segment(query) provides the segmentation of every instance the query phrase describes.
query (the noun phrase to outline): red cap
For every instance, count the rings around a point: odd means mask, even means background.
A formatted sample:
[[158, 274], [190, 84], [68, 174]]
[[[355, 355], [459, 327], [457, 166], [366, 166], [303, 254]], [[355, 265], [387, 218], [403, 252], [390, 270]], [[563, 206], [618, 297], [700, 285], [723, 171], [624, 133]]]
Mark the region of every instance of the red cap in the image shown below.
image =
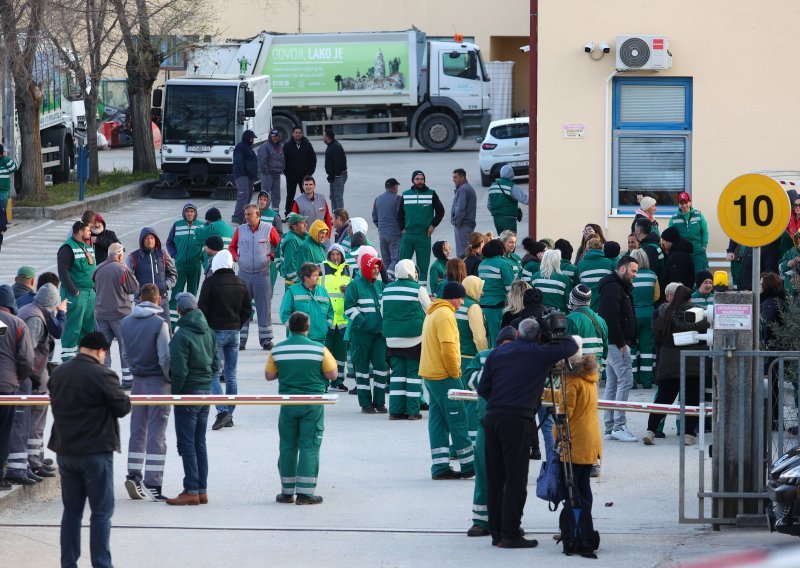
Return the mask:
[[370, 282], [374, 281], [372, 274], [374, 265], [381, 266], [381, 260], [369, 254], [366, 254], [362, 256], [360, 264], [361, 273], [364, 278]]
[[691, 202], [691, 198], [689, 194], [686, 192], [680, 192], [678, 196], [678, 202], [684, 201]]

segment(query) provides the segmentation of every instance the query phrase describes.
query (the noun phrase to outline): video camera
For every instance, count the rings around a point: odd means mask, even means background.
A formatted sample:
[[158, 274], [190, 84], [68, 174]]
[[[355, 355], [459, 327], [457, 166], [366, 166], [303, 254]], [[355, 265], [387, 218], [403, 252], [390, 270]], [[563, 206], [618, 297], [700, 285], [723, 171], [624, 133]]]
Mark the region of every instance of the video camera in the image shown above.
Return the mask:
[[567, 337], [566, 326], [566, 316], [563, 312], [553, 309], [544, 314], [539, 321], [541, 333], [541, 339], [542, 343], [558, 343]]

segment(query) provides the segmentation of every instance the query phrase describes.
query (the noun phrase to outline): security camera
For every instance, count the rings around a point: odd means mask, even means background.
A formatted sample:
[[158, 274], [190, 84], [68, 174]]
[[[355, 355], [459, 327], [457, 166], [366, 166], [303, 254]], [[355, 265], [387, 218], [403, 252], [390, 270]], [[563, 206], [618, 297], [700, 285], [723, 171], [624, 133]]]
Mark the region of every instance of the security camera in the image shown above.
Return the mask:
[[595, 50], [595, 46], [593, 42], [587, 42], [584, 46], [584, 51], [587, 53], [591, 53]]
[[609, 44], [603, 42], [599, 44], [599, 49], [605, 54], [609, 53], [610, 52], [610, 48]]
[[520, 46], [519, 49], [521, 52], [526, 53], [530, 52], [530, 46], [528, 45], [522, 45], [524, 46]]

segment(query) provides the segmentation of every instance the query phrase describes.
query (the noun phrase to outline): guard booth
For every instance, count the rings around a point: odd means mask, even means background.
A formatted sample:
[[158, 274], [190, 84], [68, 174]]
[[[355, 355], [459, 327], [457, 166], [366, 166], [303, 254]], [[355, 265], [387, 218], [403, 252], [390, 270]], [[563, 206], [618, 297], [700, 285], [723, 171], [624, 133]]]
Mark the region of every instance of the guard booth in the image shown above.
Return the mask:
[[[716, 291], [713, 310], [713, 340], [709, 341], [710, 348], [682, 352], [680, 385], [681, 423], [685, 425], [686, 358], [699, 358], [701, 376], [708, 380], [699, 382], [702, 417], [707, 403], [713, 408], [711, 420], [700, 420], [698, 446], [688, 447], [680, 436], [679, 522], [710, 524], [716, 529], [725, 526], [757, 526], [766, 528], [769, 503], [766, 488], [771, 461], [798, 444], [798, 380], [800, 376], [800, 351], [761, 351], [760, 305], [758, 296], [761, 268], [761, 247], [775, 242], [786, 231], [791, 207], [785, 186], [774, 178], [763, 174], [748, 174], [732, 180], [722, 193], [718, 205], [718, 218], [724, 230], [734, 242], [753, 249], [752, 291]], [[705, 397], [707, 386], [710, 400]]]

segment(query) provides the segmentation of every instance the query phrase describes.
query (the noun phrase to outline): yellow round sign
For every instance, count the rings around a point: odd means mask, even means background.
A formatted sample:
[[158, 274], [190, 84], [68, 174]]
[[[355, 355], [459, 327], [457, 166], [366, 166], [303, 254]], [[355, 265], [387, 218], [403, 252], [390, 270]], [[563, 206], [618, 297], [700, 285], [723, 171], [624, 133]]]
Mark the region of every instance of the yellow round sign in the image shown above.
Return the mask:
[[718, 219], [725, 233], [736, 243], [750, 247], [764, 246], [776, 240], [786, 230], [791, 212], [791, 207], [787, 193], [777, 181], [768, 176], [760, 174], [747, 174], [736, 178], [727, 185], [720, 196], [718, 204]]

